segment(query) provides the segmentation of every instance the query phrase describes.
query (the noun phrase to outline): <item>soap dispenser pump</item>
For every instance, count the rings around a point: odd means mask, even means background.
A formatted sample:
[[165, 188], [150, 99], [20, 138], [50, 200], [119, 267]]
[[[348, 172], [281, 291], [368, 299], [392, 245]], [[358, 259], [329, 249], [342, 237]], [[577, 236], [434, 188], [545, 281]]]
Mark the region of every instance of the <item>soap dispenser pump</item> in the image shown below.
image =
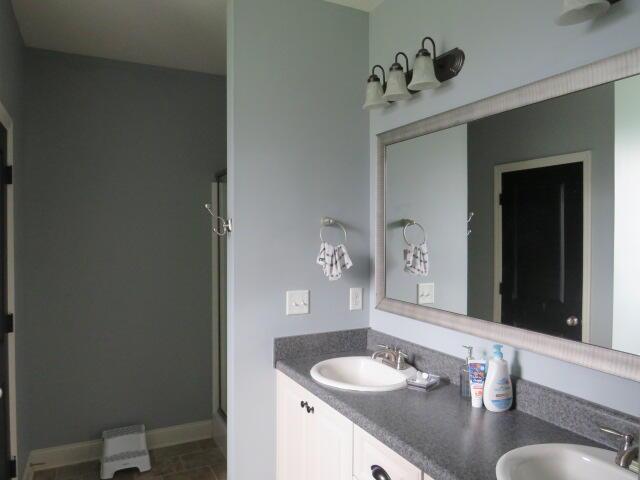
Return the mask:
[[463, 345], [463, 348], [467, 349], [467, 356], [464, 364], [460, 366], [459, 373], [460, 389], [460, 393], [461, 397], [466, 398], [470, 398], [471, 396], [469, 378], [469, 364], [473, 357], [473, 346]]

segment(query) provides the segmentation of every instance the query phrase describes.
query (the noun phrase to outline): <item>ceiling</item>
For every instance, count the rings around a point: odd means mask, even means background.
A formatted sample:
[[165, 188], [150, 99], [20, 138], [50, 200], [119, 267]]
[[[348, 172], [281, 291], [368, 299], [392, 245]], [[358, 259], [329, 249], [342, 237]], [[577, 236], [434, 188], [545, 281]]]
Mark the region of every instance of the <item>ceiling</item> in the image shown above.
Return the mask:
[[226, 0], [12, 0], [20, 29], [27, 46], [64, 52], [214, 74], [226, 74]]
[[326, 1], [353, 8], [369, 12], [373, 11], [377, 6], [381, 4], [384, 0], [326, 0]]

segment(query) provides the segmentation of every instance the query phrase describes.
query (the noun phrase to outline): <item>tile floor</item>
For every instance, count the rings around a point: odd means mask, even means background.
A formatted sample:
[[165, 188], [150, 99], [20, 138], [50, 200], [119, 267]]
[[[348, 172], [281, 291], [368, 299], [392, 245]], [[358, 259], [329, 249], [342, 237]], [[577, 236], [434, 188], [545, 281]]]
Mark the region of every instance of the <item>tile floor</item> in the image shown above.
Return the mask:
[[[113, 480], [226, 480], [226, 461], [224, 456], [212, 440], [205, 440], [158, 449], [150, 451], [152, 470], [141, 474], [136, 470], [118, 472]], [[100, 480], [100, 466], [98, 461], [68, 466], [55, 469], [38, 471], [34, 476], [34, 480]]]

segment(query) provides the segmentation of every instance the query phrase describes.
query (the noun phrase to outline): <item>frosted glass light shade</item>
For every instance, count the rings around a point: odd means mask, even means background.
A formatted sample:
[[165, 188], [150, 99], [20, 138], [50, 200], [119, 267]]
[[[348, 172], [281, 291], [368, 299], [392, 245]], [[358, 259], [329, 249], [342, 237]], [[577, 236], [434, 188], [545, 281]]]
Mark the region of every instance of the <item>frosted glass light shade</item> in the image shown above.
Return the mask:
[[408, 88], [415, 91], [431, 89], [438, 87], [441, 83], [437, 78], [435, 74], [434, 65], [431, 56], [419, 54], [415, 60], [412, 80]]
[[406, 78], [403, 69], [391, 69], [389, 73], [389, 78], [387, 84], [387, 88], [383, 98], [387, 101], [396, 101], [405, 100], [411, 97], [411, 94], [407, 88]]
[[367, 84], [365, 101], [362, 109], [368, 110], [385, 107], [389, 105], [387, 101], [383, 97], [384, 92], [381, 84], [379, 80], [369, 81]]
[[610, 7], [610, 3], [606, 0], [564, 0], [563, 9], [562, 13], [556, 20], [556, 24], [562, 26], [572, 25], [591, 20], [605, 13]]

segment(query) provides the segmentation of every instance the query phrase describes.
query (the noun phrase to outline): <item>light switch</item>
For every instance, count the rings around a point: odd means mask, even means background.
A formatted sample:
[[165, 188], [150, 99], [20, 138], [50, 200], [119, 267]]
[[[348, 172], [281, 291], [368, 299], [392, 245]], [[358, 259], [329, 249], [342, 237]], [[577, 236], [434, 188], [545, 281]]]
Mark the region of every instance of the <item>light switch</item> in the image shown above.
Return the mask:
[[418, 305], [424, 305], [433, 304], [435, 301], [435, 287], [434, 283], [422, 283], [418, 285]]
[[286, 315], [297, 315], [308, 314], [310, 310], [309, 308], [310, 298], [310, 290], [297, 290], [295, 291], [286, 291]]
[[349, 308], [351, 311], [358, 310], [362, 310], [363, 306], [363, 288], [350, 288], [349, 303]]

